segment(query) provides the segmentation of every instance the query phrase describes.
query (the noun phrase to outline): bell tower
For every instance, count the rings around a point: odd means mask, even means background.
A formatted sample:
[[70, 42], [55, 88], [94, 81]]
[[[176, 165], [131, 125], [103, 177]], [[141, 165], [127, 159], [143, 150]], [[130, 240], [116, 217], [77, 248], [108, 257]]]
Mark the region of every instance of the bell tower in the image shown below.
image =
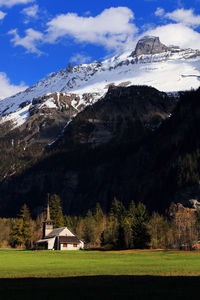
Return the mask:
[[43, 223], [43, 238], [50, 234], [50, 233], [53, 229], [53, 223], [50, 218], [49, 200], [48, 199], [46, 214], [46, 219]]

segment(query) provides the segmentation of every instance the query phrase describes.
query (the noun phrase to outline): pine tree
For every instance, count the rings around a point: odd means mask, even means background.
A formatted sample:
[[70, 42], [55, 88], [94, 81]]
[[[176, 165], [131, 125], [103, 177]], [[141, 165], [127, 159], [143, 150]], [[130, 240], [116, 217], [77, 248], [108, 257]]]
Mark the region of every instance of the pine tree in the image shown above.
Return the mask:
[[102, 220], [104, 216], [103, 212], [99, 203], [96, 204], [95, 215], [94, 216], [97, 223], [99, 224]]
[[111, 215], [118, 220], [120, 220], [124, 218], [126, 213], [126, 211], [124, 205], [119, 200], [118, 201], [116, 197], [114, 197], [114, 200], [113, 200], [110, 212], [110, 216]]
[[147, 225], [147, 223], [149, 219], [148, 213], [145, 205], [140, 202], [137, 207], [135, 216], [132, 220], [132, 232], [134, 248], [138, 249], [142, 249], [147, 248], [150, 241], [150, 236], [148, 232]]
[[19, 245], [20, 246], [25, 245], [26, 248], [30, 248], [31, 244], [32, 235], [31, 218], [29, 210], [26, 204], [24, 204], [21, 209], [20, 211], [19, 218], [15, 219], [13, 223], [12, 223], [10, 235], [10, 241], [11, 245], [15, 247]]
[[125, 248], [133, 248], [133, 241], [132, 228], [132, 224], [133, 220], [135, 217], [137, 209], [135, 204], [134, 201], [131, 201], [129, 205], [129, 207], [126, 213], [126, 216], [123, 223], [124, 232]]
[[92, 213], [90, 209], [89, 211], [88, 211], [83, 223], [83, 238], [86, 243], [86, 244], [90, 245], [90, 244], [94, 245], [96, 240], [96, 223], [95, 218]]
[[9, 243], [10, 243], [12, 247], [21, 246], [22, 246], [24, 242], [23, 237], [23, 233], [22, 235], [23, 229], [23, 223], [22, 219], [17, 219], [19, 218], [12, 220], [11, 224], [11, 228], [9, 236]]
[[73, 221], [71, 216], [66, 216], [65, 214], [64, 219], [64, 226], [65, 226], [72, 230], [73, 228]]
[[109, 244], [115, 248], [122, 249], [126, 247], [125, 236], [125, 224], [126, 210], [123, 204], [115, 197], [114, 197], [110, 211], [109, 217], [108, 219], [106, 228], [102, 234], [101, 237], [102, 246], [108, 244]]
[[120, 201], [115, 198], [117, 197], [115, 197], [112, 204], [111, 211], [111, 216], [112, 214], [115, 219], [115, 223], [116, 221], [118, 225], [118, 235], [117, 239], [116, 246], [118, 249], [122, 249], [125, 248], [125, 222], [126, 210], [124, 206]]
[[135, 201], [131, 201], [130, 206], [129, 204], [128, 215], [130, 218], [134, 218], [136, 214], [137, 210], [136, 206], [134, 202]]
[[104, 214], [99, 203], [96, 204], [95, 214], [94, 212], [94, 217], [96, 224], [96, 239], [95, 243], [97, 247], [100, 247], [101, 243], [101, 237], [102, 233], [105, 229], [106, 223], [106, 216], [104, 216]]
[[62, 210], [60, 197], [56, 194], [52, 194], [50, 198], [50, 216], [52, 221], [55, 228], [63, 227], [64, 225], [64, 219]]
[[31, 222], [31, 218], [29, 210], [26, 204], [24, 204], [21, 209], [20, 212], [19, 217], [22, 219], [23, 223], [23, 227], [22, 234], [23, 238], [26, 248], [29, 248], [31, 244], [32, 233]]

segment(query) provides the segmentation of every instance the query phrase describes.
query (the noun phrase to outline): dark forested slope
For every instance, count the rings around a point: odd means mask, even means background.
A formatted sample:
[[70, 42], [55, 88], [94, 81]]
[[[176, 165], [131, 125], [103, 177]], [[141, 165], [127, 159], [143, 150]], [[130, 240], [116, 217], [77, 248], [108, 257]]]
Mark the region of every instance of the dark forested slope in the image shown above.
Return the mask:
[[76, 214], [84, 213], [90, 208], [94, 208], [97, 201], [101, 204], [104, 210], [108, 209], [114, 196], [126, 204], [132, 200], [136, 202], [143, 201], [150, 210], [162, 211], [168, 207], [170, 202], [177, 200], [184, 201], [199, 197], [199, 184], [200, 172], [199, 165], [200, 153], [199, 149], [200, 137], [199, 133], [200, 127], [200, 90], [182, 93], [179, 102], [173, 98], [152, 88], [140, 86], [126, 87], [110, 88], [105, 98], [90, 106], [76, 116], [57, 141], [45, 150], [40, 159], [29, 165], [21, 172], [3, 179], [0, 185], [0, 215], [5, 216], [15, 215], [21, 205], [26, 202], [35, 213], [41, 209], [45, 202], [47, 193], [58, 193], [61, 197], [65, 213]]

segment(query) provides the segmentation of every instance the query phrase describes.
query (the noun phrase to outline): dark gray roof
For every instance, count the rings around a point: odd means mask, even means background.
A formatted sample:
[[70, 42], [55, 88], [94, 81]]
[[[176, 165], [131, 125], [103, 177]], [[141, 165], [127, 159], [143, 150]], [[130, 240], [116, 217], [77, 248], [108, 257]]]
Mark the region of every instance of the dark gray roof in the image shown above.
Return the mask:
[[52, 230], [46, 237], [46, 238], [58, 236], [66, 227], [61, 227], [63, 228], [57, 228]]
[[59, 236], [59, 243], [64, 243], [73, 244], [77, 244], [81, 242], [76, 236]]
[[41, 239], [36, 242], [37, 243], [44, 243], [49, 241], [50, 240], [54, 239], [55, 241], [55, 237], [51, 238], [52, 237], [46, 237], [48, 238]]

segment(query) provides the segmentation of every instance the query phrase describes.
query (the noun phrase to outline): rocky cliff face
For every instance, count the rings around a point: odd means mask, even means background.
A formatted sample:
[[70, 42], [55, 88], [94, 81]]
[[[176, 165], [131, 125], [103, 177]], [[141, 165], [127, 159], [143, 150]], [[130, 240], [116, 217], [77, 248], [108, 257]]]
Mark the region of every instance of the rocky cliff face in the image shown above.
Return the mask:
[[148, 55], [152, 55], [161, 53], [169, 51], [169, 48], [160, 42], [160, 41], [159, 37], [157, 37], [145, 36], [145, 37], [138, 41], [135, 51], [132, 54], [132, 56]]
[[0, 163], [1, 167], [0, 172], [0, 180], [20, 172], [30, 164], [31, 164], [41, 156], [46, 146], [52, 143], [62, 135], [63, 130], [71, 121], [76, 114], [84, 108], [83, 101], [87, 106], [94, 97], [90, 94], [85, 94], [80, 97], [76, 94], [58, 93], [50, 93], [44, 96], [35, 98], [29, 103], [25, 102], [20, 104], [20, 116], [23, 122], [16, 117], [15, 122], [10, 115], [3, 117], [3, 121], [0, 125], [0, 145], [2, 152], [0, 156]]
[[[71, 144], [75, 145], [85, 144], [90, 147], [93, 148], [100, 146], [107, 143], [116, 138], [124, 137], [125, 131], [128, 135], [129, 127], [129, 123], [134, 128], [134, 124], [141, 123], [141, 125], [149, 131], [154, 131], [161, 125], [164, 120], [168, 118], [172, 110], [175, 105], [175, 101], [171, 101], [166, 94], [147, 87], [127, 87], [129, 88], [111, 86], [104, 98], [103, 98], [94, 105], [86, 108], [83, 112], [76, 116], [63, 133], [63, 134], [56, 142], [52, 144], [52, 148], [56, 149], [57, 148], [70, 147]], [[130, 138], [134, 139], [135, 130], [133, 129]], [[148, 96], [148, 90], [150, 94]], [[137, 129], [136, 131], [136, 137], [137, 135]]]

